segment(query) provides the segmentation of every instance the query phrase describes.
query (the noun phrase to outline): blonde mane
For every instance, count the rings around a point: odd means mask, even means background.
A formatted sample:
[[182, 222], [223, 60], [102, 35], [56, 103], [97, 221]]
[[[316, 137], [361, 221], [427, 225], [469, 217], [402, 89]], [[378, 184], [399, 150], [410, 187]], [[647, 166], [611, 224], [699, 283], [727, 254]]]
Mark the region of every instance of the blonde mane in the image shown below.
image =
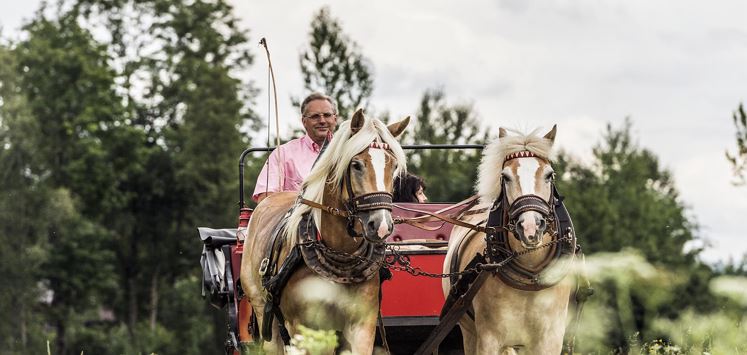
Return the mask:
[[502, 172], [505, 157], [510, 154], [522, 151], [528, 151], [548, 161], [553, 141], [538, 135], [538, 128], [527, 134], [514, 130], [507, 130], [517, 135], [505, 136], [499, 139], [495, 139], [484, 149], [483, 154], [479, 168], [478, 180], [476, 187], [482, 203], [490, 204], [501, 194], [501, 170]]
[[[353, 157], [369, 147], [372, 142], [377, 139], [381, 142], [387, 143], [396, 160], [395, 175], [406, 170], [406, 157], [399, 143], [391, 133], [385, 124], [376, 118], [367, 118], [358, 133], [353, 134], [350, 125], [352, 120], [347, 120], [341, 123], [333, 138], [329, 143], [325, 151], [316, 162], [309, 175], [303, 182], [300, 196], [305, 199], [321, 203], [325, 192], [325, 185], [331, 186], [335, 191], [340, 188], [345, 171]], [[316, 226], [321, 227], [321, 211], [310, 207], [304, 204], [297, 203], [289, 218], [286, 231], [287, 245], [293, 245], [297, 239], [298, 227], [304, 214], [311, 211]]]

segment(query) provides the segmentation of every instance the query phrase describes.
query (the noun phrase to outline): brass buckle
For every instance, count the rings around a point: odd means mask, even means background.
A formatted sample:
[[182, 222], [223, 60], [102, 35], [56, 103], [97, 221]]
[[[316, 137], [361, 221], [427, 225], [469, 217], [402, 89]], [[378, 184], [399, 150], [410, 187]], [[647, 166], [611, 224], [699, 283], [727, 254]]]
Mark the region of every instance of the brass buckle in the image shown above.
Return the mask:
[[259, 269], [259, 274], [260, 276], [264, 276], [266, 274], [269, 263], [270, 262], [269, 258], [264, 258], [261, 262]]

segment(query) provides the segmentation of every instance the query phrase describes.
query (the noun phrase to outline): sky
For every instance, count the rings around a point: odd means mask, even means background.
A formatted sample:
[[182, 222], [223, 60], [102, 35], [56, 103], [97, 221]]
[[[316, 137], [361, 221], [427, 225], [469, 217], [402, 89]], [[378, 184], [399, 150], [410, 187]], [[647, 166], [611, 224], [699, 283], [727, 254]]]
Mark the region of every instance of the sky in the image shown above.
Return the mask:
[[[702, 257], [710, 263], [747, 254], [747, 237], [742, 218], [747, 218], [747, 186], [735, 187], [725, 151], [736, 151], [732, 113], [747, 97], [747, 1], [731, 0], [713, 2], [693, 1], [608, 0], [486, 1], [410, 0], [344, 1], [264, 1], [230, 0], [253, 42], [267, 37], [278, 88], [281, 133], [287, 138], [293, 128], [300, 128], [300, 117], [290, 102], [290, 96], [303, 97], [304, 93], [298, 59], [307, 42], [312, 16], [325, 4], [350, 38], [355, 41], [373, 66], [375, 87], [370, 110], [390, 113], [392, 117], [414, 116], [424, 90], [442, 87], [450, 104], [469, 103], [494, 137], [500, 126], [528, 131], [540, 126], [547, 131], [553, 124], [559, 125], [556, 145], [583, 160], [591, 159], [591, 148], [600, 142], [607, 123], [619, 128], [629, 116], [637, 145], [655, 153], [663, 167], [672, 172], [683, 203], [700, 227], [698, 234], [708, 246]], [[40, 2], [0, 0], [0, 23], [4, 36], [14, 37], [23, 20], [31, 17]], [[267, 69], [265, 55], [257, 45], [254, 66], [246, 75], [260, 91], [256, 100], [261, 114], [267, 116]]]

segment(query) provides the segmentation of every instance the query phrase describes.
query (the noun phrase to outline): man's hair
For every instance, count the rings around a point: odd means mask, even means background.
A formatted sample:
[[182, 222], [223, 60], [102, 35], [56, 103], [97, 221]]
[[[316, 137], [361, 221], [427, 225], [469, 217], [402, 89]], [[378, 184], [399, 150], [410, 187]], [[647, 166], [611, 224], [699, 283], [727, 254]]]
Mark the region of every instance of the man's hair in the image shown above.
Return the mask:
[[307, 107], [310, 102], [317, 100], [325, 100], [331, 104], [333, 111], [333, 113], [337, 114], [337, 107], [335, 102], [332, 98], [328, 96], [318, 92], [314, 92], [306, 97], [303, 101], [301, 105], [301, 115], [303, 116]]

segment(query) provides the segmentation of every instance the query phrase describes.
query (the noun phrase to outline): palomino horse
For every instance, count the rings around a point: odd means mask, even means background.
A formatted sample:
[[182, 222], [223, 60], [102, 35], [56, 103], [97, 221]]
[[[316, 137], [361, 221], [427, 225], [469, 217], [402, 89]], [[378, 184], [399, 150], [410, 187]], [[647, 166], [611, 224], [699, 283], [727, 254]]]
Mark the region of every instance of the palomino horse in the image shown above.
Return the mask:
[[[314, 329], [336, 330], [342, 337], [338, 350], [350, 350], [354, 354], [372, 354], [379, 304], [379, 267], [384, 255], [384, 240], [393, 230], [391, 211], [393, 177], [405, 168], [405, 154], [395, 138], [401, 134], [409, 122], [409, 117], [388, 127], [376, 119], [367, 119], [359, 109], [351, 119], [342, 123], [302, 186], [302, 192], [285, 192], [272, 194], [258, 205], [251, 219], [241, 269], [241, 285], [253, 308], [266, 342], [271, 331], [272, 343], [264, 343], [265, 351], [283, 353], [283, 341], [280, 336], [283, 324], [291, 337], [298, 332], [299, 325]], [[284, 280], [274, 294], [270, 288], [273, 274]], [[276, 239], [281, 243], [273, 246], [272, 239]], [[282, 270], [288, 271], [284, 277]]]
[[[501, 127], [498, 139], [485, 148], [479, 170], [478, 192], [482, 203], [472, 209], [478, 213], [463, 221], [495, 228], [489, 235], [462, 227], [455, 227], [452, 232], [443, 272], [462, 271], [471, 267], [470, 262], [477, 256], [480, 263], [505, 264], [487, 277], [471, 303], [471, 308], [459, 321], [463, 336], [465, 354], [561, 354], [571, 286], [570, 278], [565, 276], [572, 261], [576, 243], [571, 228], [558, 222], [558, 214], [567, 214], [559, 201], [553, 183], [554, 173], [548, 158], [556, 133], [556, 126], [542, 138], [534, 133], [510, 135]], [[449, 280], [443, 280], [444, 293], [448, 295], [453, 285]]]

